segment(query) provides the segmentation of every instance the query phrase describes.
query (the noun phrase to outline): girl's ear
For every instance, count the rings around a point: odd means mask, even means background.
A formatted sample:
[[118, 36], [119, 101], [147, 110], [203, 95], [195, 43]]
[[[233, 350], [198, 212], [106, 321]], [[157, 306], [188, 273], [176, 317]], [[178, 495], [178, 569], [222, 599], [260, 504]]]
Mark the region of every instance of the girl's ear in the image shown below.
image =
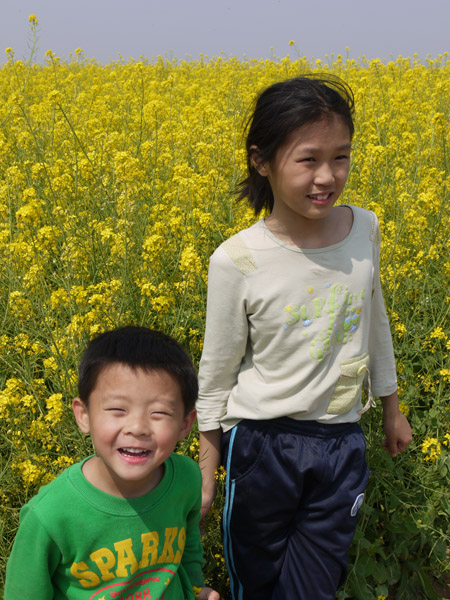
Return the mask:
[[183, 423], [180, 429], [178, 440], [180, 441], [184, 439], [187, 435], [191, 429], [194, 423], [196, 416], [196, 411], [194, 408], [192, 411], [187, 414], [184, 418]]
[[259, 152], [259, 148], [256, 146], [251, 146], [249, 150], [250, 157], [250, 161], [253, 166], [260, 175], [265, 177], [269, 174], [266, 167], [266, 163], [262, 162], [260, 158]]
[[75, 419], [79, 428], [82, 432], [86, 434], [90, 432], [90, 428], [89, 415], [88, 410], [85, 404], [81, 399], [77, 397], [73, 400], [72, 404], [72, 408], [74, 413]]

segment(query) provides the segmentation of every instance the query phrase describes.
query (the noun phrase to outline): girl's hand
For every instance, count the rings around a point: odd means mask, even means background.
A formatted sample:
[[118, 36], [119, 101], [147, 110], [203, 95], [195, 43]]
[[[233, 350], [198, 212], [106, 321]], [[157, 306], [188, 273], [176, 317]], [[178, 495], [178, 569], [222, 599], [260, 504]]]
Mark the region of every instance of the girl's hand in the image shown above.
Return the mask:
[[217, 493], [217, 485], [215, 479], [211, 482], [204, 481], [202, 488], [202, 496], [201, 515], [202, 521], [210, 510], [214, 500]]
[[204, 519], [211, 507], [217, 492], [216, 473], [220, 463], [220, 450], [222, 433], [220, 429], [200, 432], [199, 465], [202, 472], [202, 495], [201, 518]]
[[196, 597], [200, 600], [220, 600], [220, 596], [218, 592], [214, 591], [212, 588], [208, 587], [198, 588], [194, 586], [195, 599]]
[[382, 443], [386, 450], [390, 453], [392, 457], [396, 457], [399, 452], [404, 451], [412, 440], [412, 431], [408, 421], [404, 414], [399, 411], [397, 415], [392, 416], [388, 419], [385, 419], [384, 425], [384, 429], [386, 436]]
[[392, 394], [381, 398], [383, 407], [384, 425], [384, 429], [386, 436], [382, 443], [386, 450], [392, 457], [396, 457], [399, 452], [404, 451], [412, 440], [412, 431], [406, 416], [400, 412], [398, 405], [398, 397], [396, 391]]

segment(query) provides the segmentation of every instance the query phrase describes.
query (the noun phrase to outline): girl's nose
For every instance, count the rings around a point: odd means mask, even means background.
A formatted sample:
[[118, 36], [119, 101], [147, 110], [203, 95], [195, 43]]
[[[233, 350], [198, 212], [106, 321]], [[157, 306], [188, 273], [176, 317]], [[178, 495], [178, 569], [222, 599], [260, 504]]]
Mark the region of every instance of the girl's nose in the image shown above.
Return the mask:
[[334, 182], [334, 174], [332, 169], [328, 163], [323, 163], [317, 166], [315, 173], [315, 183], [322, 185], [328, 185]]

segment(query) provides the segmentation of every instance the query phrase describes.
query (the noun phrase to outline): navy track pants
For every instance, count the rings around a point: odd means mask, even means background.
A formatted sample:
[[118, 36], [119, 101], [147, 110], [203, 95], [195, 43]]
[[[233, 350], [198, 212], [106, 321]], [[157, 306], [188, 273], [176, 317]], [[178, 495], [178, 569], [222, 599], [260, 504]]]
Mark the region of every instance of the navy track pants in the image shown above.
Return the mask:
[[365, 456], [365, 439], [358, 423], [340, 424], [323, 424], [312, 421], [297, 421], [286, 417], [268, 421], [243, 421], [223, 435], [223, 463], [227, 471], [226, 498], [222, 524], [225, 555], [233, 600], [332, 600], [347, 576], [348, 549], [355, 533], [358, 509], [362, 502], [369, 474]]

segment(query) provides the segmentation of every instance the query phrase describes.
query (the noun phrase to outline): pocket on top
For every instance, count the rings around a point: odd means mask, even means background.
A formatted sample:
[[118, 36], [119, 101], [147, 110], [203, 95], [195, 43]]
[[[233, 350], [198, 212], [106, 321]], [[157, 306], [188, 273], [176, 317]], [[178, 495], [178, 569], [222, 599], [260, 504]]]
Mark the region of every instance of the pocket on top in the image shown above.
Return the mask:
[[363, 355], [344, 361], [340, 364], [341, 374], [336, 385], [327, 410], [327, 414], [345, 414], [353, 408], [361, 398], [361, 392], [364, 380], [368, 371], [369, 359], [369, 353], [364, 353]]

